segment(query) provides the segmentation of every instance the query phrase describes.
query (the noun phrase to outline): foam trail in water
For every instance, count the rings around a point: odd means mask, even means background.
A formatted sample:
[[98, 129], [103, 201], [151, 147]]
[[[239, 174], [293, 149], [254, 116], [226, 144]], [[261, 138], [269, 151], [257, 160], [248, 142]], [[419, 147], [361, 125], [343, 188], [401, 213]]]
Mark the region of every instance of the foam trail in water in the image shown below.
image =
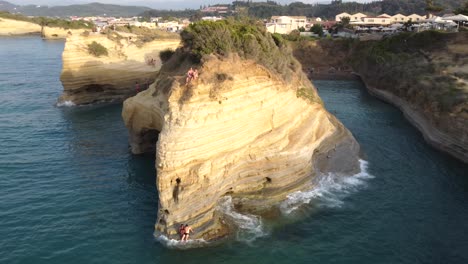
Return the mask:
[[183, 241], [172, 239], [170, 239], [163, 235], [156, 236], [156, 238], [160, 243], [161, 243], [169, 248], [183, 249], [187, 249], [203, 247], [209, 244], [208, 242], [203, 239], [191, 239], [187, 241]]
[[236, 235], [237, 240], [246, 242], [250, 243], [256, 240], [257, 238], [262, 237], [267, 235], [260, 217], [255, 215], [247, 214], [242, 214], [234, 210], [232, 202], [232, 198], [230, 196], [226, 196], [221, 199], [217, 207], [219, 211], [220, 211], [227, 217], [236, 225], [238, 229]]
[[287, 215], [296, 210], [304, 204], [309, 204], [312, 200], [317, 201], [319, 206], [332, 207], [340, 207], [343, 203], [342, 199], [351, 193], [356, 191], [360, 187], [365, 186], [367, 180], [374, 177], [367, 172], [368, 162], [363, 160], [359, 160], [360, 164], [360, 172], [352, 176], [348, 176], [336, 175], [331, 173], [323, 175], [319, 175], [314, 181], [314, 187], [308, 191], [300, 191], [289, 194], [286, 200], [281, 203], [280, 208], [283, 214]]
[[71, 101], [67, 100], [62, 102], [57, 102], [57, 107], [63, 107], [61, 106], [69, 107], [76, 106], [74, 105], [76, 104]]

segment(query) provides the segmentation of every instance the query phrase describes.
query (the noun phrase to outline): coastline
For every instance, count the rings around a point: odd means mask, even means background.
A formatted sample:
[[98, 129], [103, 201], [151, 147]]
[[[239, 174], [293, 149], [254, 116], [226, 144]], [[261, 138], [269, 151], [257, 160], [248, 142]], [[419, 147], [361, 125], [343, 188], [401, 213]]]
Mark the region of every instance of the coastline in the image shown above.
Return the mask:
[[396, 107], [400, 110], [408, 121], [421, 132], [426, 142], [433, 147], [458, 159], [468, 164], [468, 153], [464, 152], [462, 148], [457, 148], [458, 144], [449, 136], [431, 123], [418, 109], [413, 107], [405, 100], [387, 91], [377, 89], [376, 87], [370, 86], [362, 76], [357, 73], [353, 73], [360, 79], [365, 86], [367, 90], [371, 95]]

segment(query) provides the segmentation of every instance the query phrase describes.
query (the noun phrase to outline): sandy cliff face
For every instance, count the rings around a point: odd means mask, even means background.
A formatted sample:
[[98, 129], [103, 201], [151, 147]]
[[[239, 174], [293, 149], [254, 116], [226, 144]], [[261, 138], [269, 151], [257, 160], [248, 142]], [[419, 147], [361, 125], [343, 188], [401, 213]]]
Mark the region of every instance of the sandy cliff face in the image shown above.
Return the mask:
[[38, 25], [33, 23], [22, 21], [0, 18], [0, 36], [17, 35], [33, 34], [37, 34], [41, 33], [41, 26]]
[[157, 185], [159, 196], [159, 208], [155, 233], [177, 239], [177, 229], [180, 223], [189, 223], [196, 231], [194, 238], [213, 239], [226, 235], [230, 232], [229, 224], [216, 207], [222, 197], [230, 195], [237, 209], [260, 213], [273, 208], [291, 192], [310, 188], [312, 177], [318, 173], [331, 171], [350, 174], [358, 170], [358, 144], [346, 128], [324, 109], [314, 87], [299, 68], [288, 84], [269, 70], [253, 61], [233, 56], [223, 59], [212, 56], [200, 65], [200, 79], [187, 86], [184, 83], [187, 64], [169, 72], [162, 69], [154, 84], [147, 90], [125, 101], [122, 115], [130, 134], [131, 147], [134, 153], [140, 153], [156, 149]]
[[[64, 91], [58, 103], [70, 102], [74, 104], [86, 104], [103, 101], [124, 100], [135, 93], [135, 82], [139, 82], [142, 89], [149, 83], [153, 81], [156, 73], [160, 69], [161, 63], [159, 57], [159, 52], [166, 49], [176, 49], [180, 42], [178, 39], [160, 39], [142, 44], [136, 43], [134, 35], [121, 35], [117, 37], [110, 38], [106, 35], [98, 34], [91, 34], [88, 36], [74, 33], [68, 36], [62, 57], [63, 63], [62, 73], [60, 78], [64, 87]], [[94, 41], [105, 47], [109, 55], [97, 57], [90, 54], [87, 46]]]

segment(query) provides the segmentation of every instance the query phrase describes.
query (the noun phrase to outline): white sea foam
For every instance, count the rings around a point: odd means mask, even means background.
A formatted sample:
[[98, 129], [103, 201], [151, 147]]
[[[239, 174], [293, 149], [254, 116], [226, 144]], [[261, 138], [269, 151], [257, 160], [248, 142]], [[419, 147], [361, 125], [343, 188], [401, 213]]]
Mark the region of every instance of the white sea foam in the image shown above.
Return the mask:
[[70, 107], [75, 106], [75, 103], [71, 102], [73, 101], [65, 100], [67, 101], [57, 102], [57, 106], [60, 107], [64, 106], [66, 107]]
[[183, 241], [172, 239], [170, 239], [163, 235], [159, 235], [155, 237], [158, 241], [169, 248], [183, 249], [187, 249], [203, 247], [209, 244], [208, 242], [203, 239], [191, 239], [187, 241]]
[[245, 242], [250, 243], [256, 240], [257, 238], [265, 236], [268, 234], [265, 230], [263, 223], [260, 217], [255, 215], [247, 214], [242, 214], [234, 210], [231, 196], [226, 196], [221, 199], [218, 205], [217, 209], [223, 213], [227, 218], [235, 224], [237, 228], [236, 236], [236, 240]]
[[367, 185], [367, 180], [374, 177], [367, 172], [368, 162], [360, 159], [360, 172], [354, 175], [350, 176], [336, 175], [331, 173], [318, 176], [314, 182], [314, 187], [308, 191], [300, 191], [289, 194], [286, 200], [281, 203], [280, 207], [281, 211], [284, 215], [288, 215], [299, 208], [303, 205], [315, 201], [318, 206], [329, 207], [340, 207], [344, 204], [343, 199], [350, 194]]

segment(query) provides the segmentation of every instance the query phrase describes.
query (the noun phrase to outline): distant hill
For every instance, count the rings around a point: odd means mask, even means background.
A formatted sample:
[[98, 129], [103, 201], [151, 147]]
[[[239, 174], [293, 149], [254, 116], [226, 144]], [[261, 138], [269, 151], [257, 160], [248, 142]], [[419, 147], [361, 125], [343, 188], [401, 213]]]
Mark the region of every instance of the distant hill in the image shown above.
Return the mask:
[[105, 14], [106, 16], [126, 17], [135, 16], [152, 9], [148, 7], [136, 6], [125, 6], [106, 4], [94, 3], [78, 5], [60, 6], [43, 6], [29, 5], [23, 6], [15, 5], [5, 1], [0, 1], [0, 10], [7, 11], [13, 13], [19, 13], [28, 16], [41, 16], [58, 17], [81, 16], [101, 16]]

